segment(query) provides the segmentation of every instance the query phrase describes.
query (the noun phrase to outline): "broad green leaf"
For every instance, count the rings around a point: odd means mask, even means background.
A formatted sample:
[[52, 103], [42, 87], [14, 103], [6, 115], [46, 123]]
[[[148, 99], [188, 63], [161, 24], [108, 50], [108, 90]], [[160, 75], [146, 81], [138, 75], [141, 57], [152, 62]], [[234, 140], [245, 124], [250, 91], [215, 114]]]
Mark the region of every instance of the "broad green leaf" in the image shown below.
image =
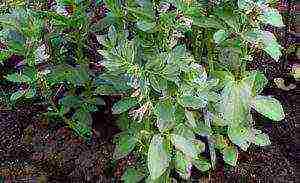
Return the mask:
[[211, 167], [211, 165], [208, 160], [206, 160], [202, 158], [197, 158], [192, 160], [192, 164], [199, 170], [203, 172], [208, 171]]
[[207, 97], [200, 97], [188, 95], [183, 95], [178, 98], [178, 103], [182, 105], [183, 107], [187, 107], [195, 109], [199, 109], [205, 107], [207, 104]]
[[121, 100], [114, 104], [112, 110], [112, 114], [120, 114], [127, 111], [133, 107], [135, 107], [138, 103], [136, 99], [134, 98], [125, 98]]
[[117, 134], [116, 141], [116, 145], [113, 156], [115, 160], [116, 159], [120, 159], [123, 158], [129, 154], [135, 147], [137, 142], [137, 138], [136, 137], [131, 135], [127, 133], [122, 133], [118, 135]]
[[187, 156], [191, 158], [193, 158], [197, 157], [198, 153], [197, 149], [195, 147], [190, 139], [187, 139], [182, 136], [175, 134], [171, 134], [171, 140], [176, 149], [180, 150], [181, 151]]
[[61, 105], [62, 105], [66, 108], [72, 108], [70, 107], [76, 108], [80, 107], [83, 103], [82, 99], [78, 96], [73, 96], [69, 95], [64, 97], [59, 101]]
[[284, 119], [285, 117], [285, 115], [282, 106], [278, 100], [274, 98], [270, 97], [262, 96], [257, 96], [253, 102], [252, 107], [258, 112], [274, 121], [280, 121]]
[[278, 61], [282, 54], [281, 52], [282, 46], [276, 41], [276, 37], [271, 32], [267, 31], [259, 30], [254, 30], [256, 31], [252, 31], [245, 33], [244, 38], [249, 42], [253, 44], [262, 44], [262, 49], [268, 53], [274, 60]]
[[83, 108], [82, 108], [78, 110], [77, 110], [73, 116], [72, 115], [72, 120], [77, 122], [81, 124], [82, 127], [91, 128], [92, 124], [92, 117], [89, 111], [88, 111]]
[[156, 25], [156, 24], [155, 22], [151, 22], [143, 21], [139, 20], [137, 23], [137, 28], [145, 32], [152, 30]]
[[174, 124], [175, 126], [175, 113], [176, 109], [171, 100], [166, 100], [162, 101], [159, 101], [161, 102], [157, 103], [154, 109], [154, 113], [157, 117], [157, 125], [159, 129], [161, 132], [172, 127]]
[[263, 23], [273, 25], [271, 26], [280, 27], [284, 27], [283, 21], [281, 16], [278, 10], [273, 8], [265, 8], [261, 11], [263, 11], [261, 16], [260, 19], [261, 19]]
[[232, 146], [229, 146], [223, 149], [223, 158], [225, 162], [226, 163], [232, 166], [236, 166], [238, 156], [238, 152], [236, 148]]
[[254, 144], [261, 146], [266, 146], [271, 144], [271, 142], [268, 135], [264, 133], [258, 133], [260, 134], [256, 134], [255, 137]]
[[281, 50], [282, 48], [277, 42], [273, 41], [275, 42], [271, 42], [271, 43], [266, 45], [263, 49], [265, 51], [275, 60], [278, 61], [279, 59], [282, 55]]
[[228, 136], [231, 141], [245, 151], [247, 150], [250, 145], [250, 142], [248, 141], [252, 141], [253, 137], [253, 133], [252, 135], [250, 128], [246, 127], [238, 126], [229, 126], [228, 131]]
[[25, 92], [25, 90], [22, 90], [20, 91], [15, 92], [11, 95], [10, 100], [11, 102], [15, 102], [16, 101], [22, 97], [24, 96]]
[[251, 93], [250, 87], [247, 85], [240, 85], [239, 83], [233, 82], [228, 82], [222, 92], [222, 96], [223, 100], [219, 103], [218, 109], [220, 113], [223, 117], [225, 124], [229, 125], [232, 124], [238, 125], [239, 124], [243, 124], [248, 121], [247, 117], [249, 112], [249, 108]]
[[176, 170], [182, 178], [187, 179], [190, 177], [191, 171], [191, 165], [192, 165], [191, 163], [185, 156], [181, 151], [176, 151], [175, 162], [175, 168]]
[[195, 139], [195, 136], [193, 131], [188, 127], [184, 124], [182, 123], [180, 123], [174, 127], [173, 133], [178, 135], [182, 136], [187, 139]]
[[21, 83], [31, 83], [32, 81], [32, 79], [26, 75], [25, 74], [21, 74], [13, 73], [15, 74], [11, 74], [7, 76], [6, 75], [6, 79], [12, 82]]
[[215, 43], [219, 44], [226, 40], [228, 38], [229, 34], [224, 30], [220, 30], [216, 32], [213, 37], [215, 42]]
[[133, 168], [127, 168], [121, 179], [123, 181], [125, 182], [123, 183], [139, 183], [144, 177], [144, 175], [140, 172], [137, 170]]
[[264, 87], [267, 85], [268, 81], [264, 74], [260, 72], [254, 71], [255, 72], [251, 72], [247, 77], [243, 79], [243, 82], [247, 82], [252, 89], [252, 93], [254, 97], [255, 96], [263, 91]]
[[157, 134], [159, 135], [154, 135], [151, 141], [148, 152], [148, 156], [147, 160], [148, 168], [150, 175], [151, 179], [154, 180], [162, 176], [169, 166], [170, 159], [169, 154], [169, 152], [167, 151], [165, 146], [163, 137], [160, 136], [162, 135]]

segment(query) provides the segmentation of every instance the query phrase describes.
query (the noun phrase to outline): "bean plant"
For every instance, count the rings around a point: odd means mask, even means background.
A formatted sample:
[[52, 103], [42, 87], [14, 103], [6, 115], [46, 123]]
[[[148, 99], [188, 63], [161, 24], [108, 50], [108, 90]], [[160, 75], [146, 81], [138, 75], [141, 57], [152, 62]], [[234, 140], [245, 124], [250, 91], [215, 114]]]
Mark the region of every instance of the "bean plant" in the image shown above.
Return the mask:
[[[277, 0], [221, 0], [217, 1], [201, 0], [107, 0], [103, 1], [61, 0], [56, 3], [55, 8], [45, 10], [47, 5], [41, 4], [38, 8], [23, 8], [31, 5], [26, 3], [22, 8], [12, 9], [0, 18], [1, 32], [1, 41], [5, 46], [1, 51], [1, 62], [14, 55], [21, 57], [18, 69], [4, 77], [9, 81], [19, 83], [21, 88], [11, 95], [11, 101], [15, 102], [27, 98], [40, 97], [49, 103], [48, 115], [61, 117], [79, 135], [89, 138], [92, 132], [91, 127], [92, 120], [91, 113], [97, 111], [97, 106], [106, 104], [101, 96], [120, 96], [120, 100], [115, 102], [111, 110], [114, 115], [118, 116], [117, 124], [122, 131], [113, 138], [116, 145], [113, 157], [117, 160], [134, 153], [140, 160], [138, 166], [127, 169], [122, 178], [125, 182], [170, 182], [175, 171], [183, 179], [190, 180], [192, 166], [204, 172], [214, 168], [217, 162], [217, 155], [221, 155], [226, 165], [237, 166], [238, 152], [247, 150], [251, 144], [265, 146], [271, 143], [267, 134], [256, 128], [250, 112], [254, 110], [273, 121], [281, 121], [285, 117], [283, 109], [279, 101], [271, 96], [260, 95], [269, 81], [260, 71], [249, 71], [246, 65], [255, 59], [258, 51], [265, 52], [264, 56], [278, 62], [282, 54], [282, 47], [272, 32], [265, 30], [265, 26], [284, 27], [281, 15], [275, 7]], [[99, 20], [95, 20], [95, 7], [101, 7], [105, 15]], [[56, 102], [55, 98], [62, 90], [66, 91]], [[99, 59], [91, 58], [90, 51], [94, 57]], [[90, 65], [96, 65], [97, 70]], [[95, 39], [92, 44], [91, 37]]]

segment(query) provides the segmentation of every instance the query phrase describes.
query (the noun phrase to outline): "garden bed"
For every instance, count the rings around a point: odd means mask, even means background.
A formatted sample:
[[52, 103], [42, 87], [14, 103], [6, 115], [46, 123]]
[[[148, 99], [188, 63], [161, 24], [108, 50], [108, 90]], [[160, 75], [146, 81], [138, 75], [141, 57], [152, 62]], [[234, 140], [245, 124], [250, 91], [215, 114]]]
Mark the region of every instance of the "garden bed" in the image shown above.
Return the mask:
[[[87, 140], [79, 136], [62, 121], [53, 119], [49, 121], [45, 114], [49, 109], [42, 100], [26, 100], [19, 102], [14, 106], [8, 104], [10, 94], [16, 91], [20, 87], [8, 84], [3, 78], [9, 72], [7, 68], [16, 66], [15, 62], [11, 65], [0, 66], [0, 181], [11, 182], [119, 182], [126, 168], [136, 164], [139, 158], [135, 153], [118, 160], [113, 159], [115, 145], [113, 141], [114, 136], [121, 132], [116, 122], [117, 118], [112, 113], [111, 107], [119, 97], [103, 96], [106, 106], [98, 111], [92, 113], [92, 133], [91, 138]], [[246, 152], [241, 151], [238, 157], [239, 161], [236, 168], [225, 164], [222, 158], [218, 158], [216, 169], [204, 173], [192, 168], [191, 182], [250, 182], [275, 182], [290, 183], [295, 182], [295, 169], [296, 163], [295, 140], [296, 94], [299, 85], [291, 75], [293, 65], [297, 60], [295, 53], [286, 51], [280, 60], [276, 62], [263, 52], [258, 51], [253, 60], [248, 66], [247, 70], [258, 70], [263, 72], [269, 81], [267, 86], [261, 94], [273, 96], [281, 102], [285, 113], [285, 119], [279, 122], [274, 122], [251, 110], [257, 128], [268, 134], [272, 143], [271, 145], [264, 147], [251, 146]], [[295, 27], [294, 9], [295, 4], [291, 1], [287, 3], [283, 11], [286, 28], [279, 30], [271, 29], [279, 39], [280, 44], [287, 50], [295, 43], [294, 31]], [[292, 84], [298, 86], [287, 91], [279, 87], [273, 79], [282, 78], [286, 87]], [[103, 59], [91, 50], [89, 53], [92, 60]], [[177, 182], [185, 182], [174, 172], [174, 177], [178, 178]], [[95, 37], [91, 36], [90, 42], [95, 44]], [[96, 19], [102, 19], [101, 11]]]

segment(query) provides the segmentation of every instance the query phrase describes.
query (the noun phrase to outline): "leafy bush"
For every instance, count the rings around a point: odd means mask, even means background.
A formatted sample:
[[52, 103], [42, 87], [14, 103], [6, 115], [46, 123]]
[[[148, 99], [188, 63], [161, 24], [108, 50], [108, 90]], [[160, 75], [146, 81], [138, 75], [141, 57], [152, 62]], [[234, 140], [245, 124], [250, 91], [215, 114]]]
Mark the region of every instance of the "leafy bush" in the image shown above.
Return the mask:
[[[147, 166], [138, 170], [131, 168], [125, 172], [123, 179], [128, 182], [137, 182], [145, 176], [148, 182], [165, 182], [169, 180], [171, 170], [175, 169], [183, 179], [190, 178], [192, 165], [204, 172], [215, 167], [217, 151], [221, 153], [225, 162], [235, 167], [240, 149], [246, 151], [251, 144], [262, 146], [271, 144], [268, 135], [254, 128], [254, 122], [249, 111], [253, 109], [276, 122], [284, 119], [284, 113], [279, 101], [272, 97], [260, 95], [268, 81], [264, 75], [257, 71], [246, 71], [247, 63], [252, 61], [257, 50], [262, 50], [275, 61], [279, 61], [282, 48], [272, 33], [263, 29], [264, 25], [271, 25], [277, 27], [284, 27], [281, 16], [272, 5], [276, 2], [264, 0], [241, 0], [237, 1], [225, 0], [216, 2], [187, 0], [134, 1], [105, 0], [105, 5], [97, 1], [58, 1], [57, 9], [46, 11], [42, 8], [33, 10], [25, 9], [12, 10], [0, 19], [2, 27], [1, 40], [7, 45], [1, 52], [1, 60], [5, 60], [14, 54], [22, 56], [22, 68], [16, 72], [6, 76], [7, 80], [27, 86], [11, 95], [12, 101], [39, 96], [48, 101], [51, 108], [49, 115], [56, 115], [61, 117], [80, 135], [88, 137], [91, 133], [91, 113], [97, 110], [97, 105], [103, 105], [104, 101], [100, 97], [104, 95], [119, 95], [123, 98], [114, 104], [112, 111], [114, 115], [119, 115], [118, 126], [124, 131], [115, 137], [116, 148], [114, 155], [115, 159], [123, 158], [133, 151], [147, 162]], [[100, 66], [105, 68], [100, 71], [91, 69], [90, 64], [94, 61], [87, 54], [96, 48], [90, 42], [90, 35], [95, 35], [98, 43], [96, 56], [100, 53], [104, 58]], [[95, 8], [101, 6], [106, 16], [99, 21], [92, 19]], [[66, 93], [57, 105], [52, 97], [60, 92], [61, 88], [66, 88]], [[205, 158], [202, 152], [209, 152], [210, 158]], [[204, 141], [199, 140], [199, 136], [203, 137]]]

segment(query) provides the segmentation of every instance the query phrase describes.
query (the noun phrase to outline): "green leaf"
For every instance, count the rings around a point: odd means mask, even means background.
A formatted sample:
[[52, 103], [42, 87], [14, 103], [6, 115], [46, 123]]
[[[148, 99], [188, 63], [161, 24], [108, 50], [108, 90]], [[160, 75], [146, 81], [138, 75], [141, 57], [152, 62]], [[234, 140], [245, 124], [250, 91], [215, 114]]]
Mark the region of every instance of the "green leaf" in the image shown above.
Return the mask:
[[176, 109], [171, 100], [165, 100], [157, 103], [154, 109], [154, 113], [157, 117], [157, 125], [159, 129], [161, 132], [165, 130], [166, 129], [168, 129], [175, 125], [175, 113]]
[[255, 4], [253, 0], [238, 0], [238, 5], [239, 9], [248, 11], [253, 9]]
[[252, 106], [256, 111], [269, 118], [272, 120], [276, 121], [280, 121], [284, 119], [285, 117], [285, 115], [282, 106], [278, 100], [274, 98], [270, 97], [262, 96], [257, 96], [254, 101], [253, 100]]
[[167, 90], [168, 84], [166, 79], [158, 77], [154, 75], [150, 75], [150, 79], [149, 77], [151, 85], [151, 86], [155, 91], [160, 92]]
[[137, 100], [134, 98], [125, 98], [121, 100], [114, 104], [112, 110], [112, 114], [120, 114], [127, 111], [131, 108], [134, 107], [138, 104]]
[[251, 90], [249, 86], [245, 84], [243, 85], [240, 84], [235, 82], [228, 82], [222, 92], [222, 96], [223, 100], [219, 103], [218, 110], [223, 117], [225, 124], [229, 125], [232, 124], [238, 125], [239, 124], [243, 124], [248, 121], [247, 116], [249, 112], [249, 107], [251, 94]]
[[194, 114], [192, 111], [185, 110], [185, 115], [187, 119], [188, 124], [193, 128], [196, 128], [197, 126]]
[[268, 135], [264, 133], [258, 133], [260, 134], [256, 134], [255, 137], [254, 144], [261, 146], [266, 146], [271, 144], [271, 142]]
[[229, 34], [224, 30], [220, 30], [216, 32], [213, 37], [215, 42], [215, 43], [219, 44], [226, 40], [228, 38]]
[[251, 85], [252, 91], [253, 96], [255, 96], [263, 91], [264, 87], [267, 85], [268, 81], [264, 74], [260, 72], [254, 71], [255, 72], [251, 72], [246, 78], [244, 78], [242, 82], [245, 82], [249, 84], [250, 87]]
[[116, 158], [117, 160], [123, 158], [129, 154], [135, 147], [137, 142], [137, 138], [136, 137], [124, 132], [117, 135], [115, 140], [116, 145], [113, 156], [115, 160]]
[[147, 160], [148, 167], [148, 171], [149, 169], [151, 179], [154, 180], [162, 176], [169, 166], [170, 159], [169, 154], [169, 152], [167, 151], [165, 146], [163, 137], [160, 136], [162, 135], [156, 134], [158, 135], [154, 135], [151, 141], [148, 152], [148, 162]]
[[194, 145], [193, 144], [191, 140], [187, 139], [182, 136], [175, 134], [171, 134], [171, 140], [176, 149], [180, 150], [181, 151], [187, 156], [192, 158], [196, 158], [198, 154], [198, 152]]
[[217, 134], [216, 134], [212, 137], [214, 138], [215, 146], [217, 149], [222, 150], [227, 147], [227, 143], [226, 140], [223, 135]]
[[184, 137], [188, 139], [195, 139], [195, 136], [192, 130], [184, 124], [182, 123], [177, 124], [174, 128], [173, 133]]
[[23, 91], [18, 91], [13, 93], [10, 98], [10, 101], [13, 102], [17, 101], [19, 99], [24, 96], [25, 92], [25, 90], [21, 90]]
[[212, 131], [210, 127], [206, 124], [205, 123], [204, 121], [200, 121], [197, 123], [197, 127], [194, 129], [195, 133], [196, 133], [202, 136], [210, 136], [212, 133]]
[[78, 110], [77, 110], [73, 116], [72, 115], [72, 120], [77, 122], [81, 124], [82, 127], [87, 128], [91, 128], [92, 124], [92, 117], [89, 111], [88, 111], [83, 108], [82, 108]]
[[11, 74], [7, 76], [6, 75], [6, 79], [12, 82], [21, 83], [31, 83], [32, 81], [32, 79], [26, 75], [25, 74], [21, 74], [13, 73], [15, 74]]
[[151, 22], [143, 21], [139, 20], [137, 23], [137, 28], [145, 32], [152, 30], [156, 25], [156, 24], [155, 22]]
[[231, 141], [238, 146], [243, 150], [246, 151], [250, 145], [250, 142], [248, 141], [252, 141], [253, 135], [248, 127], [238, 126], [229, 126], [228, 131], [228, 136]]
[[82, 99], [78, 96], [73, 96], [70, 95], [66, 96], [59, 101], [61, 105], [62, 105], [66, 108], [72, 108], [70, 107], [76, 108], [80, 107], [83, 103]]
[[144, 175], [140, 172], [137, 170], [133, 168], [127, 168], [121, 179], [123, 181], [125, 182], [123, 183], [137, 183], [141, 181], [144, 177]]
[[24, 98], [29, 98], [29, 99], [34, 97], [36, 94], [36, 88], [29, 88], [31, 89], [27, 90], [24, 96], [26, 97]]
[[176, 170], [182, 178], [187, 179], [190, 177], [191, 169], [191, 163], [185, 156], [181, 151], [176, 151], [175, 162], [175, 168]]
[[282, 17], [277, 9], [271, 8], [264, 8], [262, 13], [261, 17], [260, 17], [263, 23], [273, 25], [271, 26], [280, 27], [284, 27], [285, 25], [283, 23]]
[[182, 97], [181, 95], [179, 99], [178, 97], [178, 103], [182, 105], [184, 107], [189, 107], [194, 109], [198, 109], [203, 108], [207, 105], [207, 98], [203, 96], [204, 97], [200, 97], [188, 95], [183, 95]]
[[271, 42], [271, 43], [266, 45], [263, 50], [267, 52], [274, 60], [278, 61], [279, 59], [282, 55], [281, 51], [282, 47], [276, 42]]
[[262, 49], [268, 53], [274, 60], [278, 61], [282, 54], [281, 51], [282, 47], [280, 46], [276, 40], [276, 37], [270, 32], [268, 31], [256, 30], [254, 31], [253, 31], [245, 33], [244, 38], [249, 42], [253, 44], [262, 44]]
[[211, 165], [208, 160], [206, 160], [202, 158], [196, 158], [198, 159], [193, 159], [192, 162], [193, 165], [199, 170], [203, 172], [208, 171], [211, 167]]
[[227, 148], [223, 149], [223, 158], [225, 162], [226, 163], [232, 166], [236, 166], [238, 156], [238, 152], [236, 148], [232, 146], [228, 146], [230, 147], [225, 147]]

